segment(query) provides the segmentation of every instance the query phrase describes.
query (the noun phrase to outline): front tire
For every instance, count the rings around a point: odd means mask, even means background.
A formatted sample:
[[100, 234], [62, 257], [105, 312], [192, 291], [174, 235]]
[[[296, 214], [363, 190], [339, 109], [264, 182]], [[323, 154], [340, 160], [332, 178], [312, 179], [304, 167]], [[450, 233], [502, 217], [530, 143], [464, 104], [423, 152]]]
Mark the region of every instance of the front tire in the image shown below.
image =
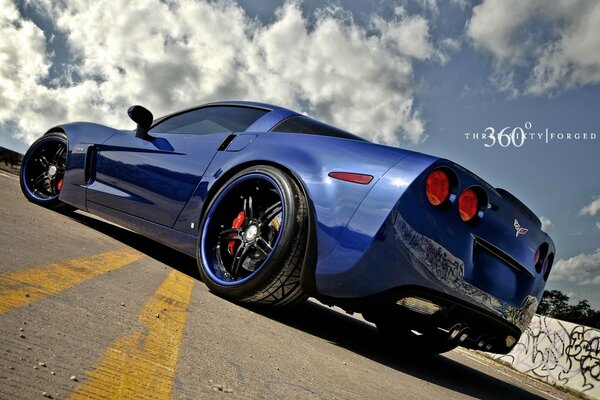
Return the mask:
[[36, 140], [27, 151], [23, 159], [20, 174], [20, 184], [22, 192], [29, 201], [38, 205], [54, 209], [65, 209], [69, 207], [59, 200], [59, 195], [62, 188], [66, 165], [68, 149], [66, 134], [59, 132], [51, 132]]
[[236, 174], [226, 182], [212, 199], [201, 222], [197, 248], [197, 259], [202, 279], [211, 291], [226, 298], [243, 303], [274, 308], [279, 308], [294, 305], [308, 298], [300, 286], [300, 273], [306, 247], [308, 231], [308, 207], [306, 198], [296, 182], [284, 172], [271, 166], [258, 166], [248, 168]]

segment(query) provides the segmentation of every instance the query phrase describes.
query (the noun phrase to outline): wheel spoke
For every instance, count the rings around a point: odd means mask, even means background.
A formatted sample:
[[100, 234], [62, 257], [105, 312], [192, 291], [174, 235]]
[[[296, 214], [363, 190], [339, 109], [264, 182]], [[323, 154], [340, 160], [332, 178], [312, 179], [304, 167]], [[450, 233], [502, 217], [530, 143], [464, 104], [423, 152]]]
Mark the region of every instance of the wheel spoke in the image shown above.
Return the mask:
[[53, 195], [57, 194], [56, 184], [57, 182], [55, 178], [55, 174], [54, 176], [49, 176], [49, 182], [48, 191]]
[[[241, 236], [240, 235], [242, 231], [242, 228], [232, 228], [224, 230], [223, 231], [219, 233], [218, 241], [221, 242], [227, 240], [242, 240]], [[234, 234], [233, 237], [229, 235]]]
[[53, 158], [53, 164], [56, 165], [60, 162], [58, 161], [62, 161], [62, 157], [65, 151], [65, 147], [63, 146], [59, 146], [59, 147], [55, 154]]
[[238, 272], [240, 267], [248, 254], [250, 247], [242, 243], [237, 250], [234, 256], [234, 257], [231, 268], [231, 275], [234, 277], [238, 276]]
[[243, 209], [244, 215], [246, 220], [248, 221], [253, 219], [254, 217], [253, 205], [253, 201], [251, 196], [247, 197], [249, 198], [244, 198]]
[[282, 207], [281, 202], [277, 202], [268, 208], [260, 219], [261, 224], [263, 225], [269, 222], [282, 211]]
[[227, 279], [231, 278], [231, 276], [224, 266], [224, 263], [221, 254], [220, 245], [218, 244], [215, 249], [218, 262], [217, 263], [219, 269], [225, 278], [226, 277]]
[[43, 180], [48, 178], [47, 172], [45, 171], [40, 174], [40, 175], [33, 179], [33, 185], [36, 186], [42, 182]]
[[248, 199], [248, 211], [247, 216], [248, 214], [248, 219], [253, 219], [254, 217], [253, 203], [252, 196], [249, 196]]
[[44, 155], [40, 155], [40, 157], [38, 159], [40, 163], [44, 168], [48, 168], [50, 165], [50, 164]]
[[[261, 237], [260, 236], [255, 244], [255, 248], [257, 249], [265, 255], [269, 255], [269, 254], [272, 250], [272, 246], [263, 238]], [[260, 247], [259, 245], [260, 242]], [[267, 250], [264, 249], [266, 248]]]
[[60, 192], [60, 190], [58, 186], [60, 181], [62, 180], [62, 177], [57, 176], [59, 175], [53, 175], [55, 176], [51, 177], [51, 187], [53, 191], [54, 194], [59, 194]]

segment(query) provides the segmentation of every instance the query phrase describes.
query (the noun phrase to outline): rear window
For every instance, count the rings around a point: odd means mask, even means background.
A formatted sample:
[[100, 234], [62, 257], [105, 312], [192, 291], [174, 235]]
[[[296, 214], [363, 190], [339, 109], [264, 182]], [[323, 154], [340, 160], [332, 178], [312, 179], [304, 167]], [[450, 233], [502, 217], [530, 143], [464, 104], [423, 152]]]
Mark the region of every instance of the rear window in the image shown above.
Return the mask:
[[320, 135], [348, 139], [366, 141], [366, 140], [358, 136], [335, 127], [316, 120], [305, 116], [292, 116], [281, 122], [270, 130], [271, 132], [292, 133], [299, 133]]

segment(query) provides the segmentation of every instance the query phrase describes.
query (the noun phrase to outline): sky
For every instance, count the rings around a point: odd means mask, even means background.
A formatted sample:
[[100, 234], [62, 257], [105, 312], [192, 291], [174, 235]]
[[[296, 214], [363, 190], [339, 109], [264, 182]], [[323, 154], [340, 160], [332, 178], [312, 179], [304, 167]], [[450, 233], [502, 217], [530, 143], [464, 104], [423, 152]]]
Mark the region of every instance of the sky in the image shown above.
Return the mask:
[[557, 248], [557, 258], [546, 289], [560, 289], [575, 302], [585, 299], [600, 310], [600, 2], [593, 0], [447, 0], [332, 0], [328, 1], [252, 0], [226, 1], [163, 0], [0, 0], [0, 146], [22, 151], [48, 128], [60, 123], [84, 120], [133, 129], [125, 111], [132, 104], [144, 104], [157, 116], [197, 104], [219, 100], [250, 100], [272, 103], [300, 111], [380, 143], [397, 146], [448, 158], [470, 169], [495, 186], [511, 191], [541, 217], [544, 229], [552, 236]]

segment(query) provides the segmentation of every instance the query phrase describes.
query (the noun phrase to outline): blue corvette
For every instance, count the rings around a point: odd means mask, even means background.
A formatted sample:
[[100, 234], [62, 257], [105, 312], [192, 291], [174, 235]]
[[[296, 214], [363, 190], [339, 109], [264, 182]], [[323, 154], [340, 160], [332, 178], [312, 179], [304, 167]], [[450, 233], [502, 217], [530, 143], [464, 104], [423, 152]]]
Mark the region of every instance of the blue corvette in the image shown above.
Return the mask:
[[250, 102], [221, 102], [202, 105], [156, 119], [142, 106], [132, 106], [127, 112], [138, 128], [127, 132], [92, 123], [72, 123], [55, 127], [31, 145], [24, 158], [20, 176], [23, 193], [31, 202], [51, 208], [82, 209], [117, 223], [196, 258], [203, 281], [215, 293], [238, 302], [274, 308], [293, 305], [312, 296], [329, 305], [337, 305], [350, 312], [359, 312], [375, 324], [389, 343], [403, 350], [438, 353], [460, 346], [499, 353], [509, 352], [531, 320], [541, 297], [553, 263], [555, 246], [535, 215], [509, 192], [493, 187], [463, 167], [445, 159], [372, 143], [354, 135], [282, 107]]

